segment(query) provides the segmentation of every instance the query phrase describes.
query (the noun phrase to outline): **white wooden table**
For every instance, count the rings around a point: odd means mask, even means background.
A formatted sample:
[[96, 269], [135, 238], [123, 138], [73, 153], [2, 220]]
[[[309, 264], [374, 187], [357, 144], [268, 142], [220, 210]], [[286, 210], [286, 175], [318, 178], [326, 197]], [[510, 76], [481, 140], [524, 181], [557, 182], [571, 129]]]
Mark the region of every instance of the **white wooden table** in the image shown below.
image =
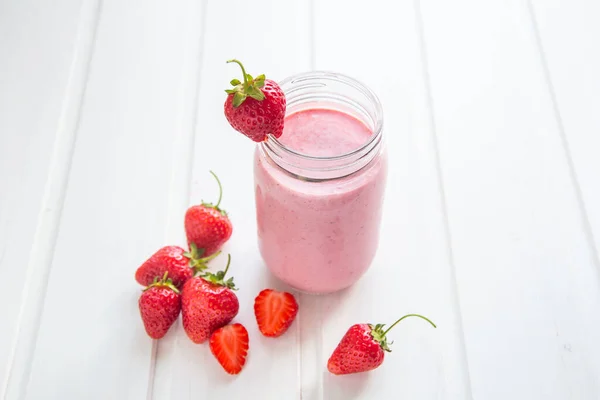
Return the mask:
[[[600, 398], [600, 261], [600, 2], [593, 0], [311, 0], [179, 0], [0, 0], [0, 277], [0, 399], [362, 399], [595, 400]], [[251, 305], [260, 288], [280, 285], [265, 271], [256, 247], [251, 142], [229, 128], [223, 114], [224, 89], [239, 70], [224, 63], [233, 56], [243, 60], [250, 71], [276, 79], [311, 69], [335, 70], [354, 76], [373, 88], [382, 99], [390, 156], [390, 170], [380, 248], [372, 269], [352, 289], [327, 297], [300, 296], [300, 314], [291, 331], [277, 341], [259, 336]], [[224, 203], [236, 227], [226, 250], [232, 253], [241, 306], [238, 320], [249, 328], [251, 348], [247, 366], [238, 377], [227, 376], [213, 360], [208, 347], [191, 344], [179, 324], [160, 342], [148, 340], [138, 316], [139, 287], [132, 277], [138, 264], [163, 244], [185, 244], [182, 220], [186, 206], [217, 195], [208, 169], [218, 172], [225, 186]], [[424, 313], [440, 325], [436, 331], [414, 318], [393, 331], [394, 349], [377, 372], [336, 378], [325, 370], [326, 359], [348, 327], [355, 322], [391, 322], [408, 311]]]

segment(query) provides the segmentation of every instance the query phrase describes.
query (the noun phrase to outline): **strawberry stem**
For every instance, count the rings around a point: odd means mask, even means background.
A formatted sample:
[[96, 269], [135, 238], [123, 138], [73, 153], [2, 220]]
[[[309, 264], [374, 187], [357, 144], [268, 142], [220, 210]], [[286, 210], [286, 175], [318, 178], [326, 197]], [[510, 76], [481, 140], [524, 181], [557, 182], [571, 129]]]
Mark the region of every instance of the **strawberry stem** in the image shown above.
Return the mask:
[[265, 86], [265, 75], [262, 74], [254, 78], [249, 74], [247, 74], [243, 65], [239, 60], [234, 59], [226, 61], [229, 63], [235, 62], [241, 67], [244, 79], [243, 83], [238, 79], [231, 80], [230, 82], [233, 87], [232, 89], [226, 89], [225, 91], [228, 95], [232, 95], [231, 103], [234, 108], [239, 107], [247, 98], [249, 96], [257, 101], [261, 101], [265, 99], [265, 95], [261, 89], [261, 88]]
[[244, 84], [246, 85], [248, 81], [247, 79], [247, 75], [245, 69], [243, 65], [239, 60], [235, 59], [230, 59], [232, 60], [227, 60], [227, 63], [236, 63], [241, 67], [244, 79]]
[[437, 328], [435, 324], [430, 320], [428, 318], [418, 314], [407, 314], [402, 317], [392, 324], [388, 329], [383, 332], [383, 336], [384, 336], [395, 326], [400, 322], [406, 318], [411, 317], [418, 317], [428, 322], [435, 328]]
[[225, 270], [214, 273], [206, 272], [202, 277], [207, 281], [213, 284], [226, 287], [233, 290], [237, 290], [233, 281], [233, 277], [226, 280], [224, 279], [227, 272], [230, 266], [231, 260], [231, 256], [232, 255], [228, 254], [228, 259], [227, 264]]
[[190, 244], [189, 242], [189, 251], [183, 253], [183, 255], [192, 261], [195, 260], [200, 259], [203, 254], [204, 254], [205, 250], [204, 248], [198, 249], [197, 245], [195, 243], [191, 242]]
[[217, 256], [221, 254], [221, 250], [218, 251], [207, 257], [203, 258], [200, 259], [201, 262], [206, 263], [217, 257]]
[[226, 267], [224, 271], [223, 270], [223, 275], [224, 277], [227, 273], [230, 266], [231, 259], [231, 255], [229, 253], [228, 255], [228, 259]]
[[168, 271], [165, 271], [164, 275], [163, 276], [159, 281], [159, 277], [155, 277], [154, 282], [143, 289], [144, 292], [148, 290], [153, 287], [166, 287], [172, 290], [176, 293], [178, 294], [180, 293], [178, 289], [173, 285], [172, 281], [168, 276]]
[[209, 262], [221, 254], [220, 250], [216, 252], [209, 256], [203, 258], [201, 257], [205, 252], [205, 248], [198, 249], [195, 243], [189, 243], [190, 251], [184, 253], [183, 255], [189, 259], [189, 264], [192, 269], [197, 273], [202, 272], [208, 268], [207, 263]]
[[217, 203], [214, 207], [217, 209], [218, 209], [222, 199], [222, 194], [223, 190], [222, 189], [222, 185], [219, 179], [216, 174], [212, 171], [209, 171], [213, 176], [216, 180], [218, 184], [219, 188], [219, 195]]

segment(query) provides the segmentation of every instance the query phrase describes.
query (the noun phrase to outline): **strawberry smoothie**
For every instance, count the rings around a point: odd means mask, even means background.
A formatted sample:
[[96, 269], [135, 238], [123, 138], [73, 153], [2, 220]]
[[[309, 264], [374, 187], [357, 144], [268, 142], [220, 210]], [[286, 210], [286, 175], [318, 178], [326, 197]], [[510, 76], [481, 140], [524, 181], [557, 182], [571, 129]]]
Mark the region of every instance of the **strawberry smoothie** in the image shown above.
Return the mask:
[[[258, 145], [255, 156], [255, 190], [259, 246], [264, 261], [275, 276], [296, 289], [312, 293], [325, 293], [337, 291], [355, 283], [369, 267], [377, 249], [382, 206], [387, 170], [386, 155], [382, 143], [372, 146], [365, 155], [357, 155], [354, 161], [364, 163], [349, 169], [338, 169], [345, 157], [357, 153], [374, 141], [374, 129], [361, 118], [333, 105], [319, 103], [288, 112], [285, 121], [283, 135], [275, 144], [283, 149], [284, 157], [269, 150], [269, 144]], [[319, 178], [303, 176], [303, 170], [310, 174], [317, 170], [329, 175]], [[285, 157], [295, 159], [294, 168], [288, 168], [283, 161]], [[332, 176], [329, 172], [332, 168], [338, 171]]]

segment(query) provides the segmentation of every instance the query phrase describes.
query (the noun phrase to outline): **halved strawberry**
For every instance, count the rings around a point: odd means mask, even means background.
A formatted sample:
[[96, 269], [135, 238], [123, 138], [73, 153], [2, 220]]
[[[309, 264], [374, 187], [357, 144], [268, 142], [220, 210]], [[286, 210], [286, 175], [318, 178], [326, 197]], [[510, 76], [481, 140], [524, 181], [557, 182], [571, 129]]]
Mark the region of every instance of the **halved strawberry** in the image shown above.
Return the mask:
[[237, 323], [222, 327], [213, 332], [210, 339], [210, 348], [212, 353], [227, 373], [234, 375], [240, 373], [245, 364], [249, 346], [249, 339], [247, 329], [242, 325]]
[[280, 292], [270, 289], [265, 289], [259, 293], [255, 300], [254, 309], [257, 322], [259, 329], [264, 336], [273, 337], [277, 337], [283, 334], [287, 330], [294, 320], [298, 311], [298, 305], [293, 295], [286, 292]]

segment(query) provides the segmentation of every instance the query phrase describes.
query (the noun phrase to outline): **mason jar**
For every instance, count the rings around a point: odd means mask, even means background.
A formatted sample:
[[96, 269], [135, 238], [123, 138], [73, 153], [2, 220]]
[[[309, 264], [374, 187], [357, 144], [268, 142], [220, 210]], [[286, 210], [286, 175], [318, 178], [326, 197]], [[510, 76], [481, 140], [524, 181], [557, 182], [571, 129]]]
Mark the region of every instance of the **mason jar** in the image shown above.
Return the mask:
[[[310, 72], [290, 77], [279, 83], [287, 98], [286, 120], [283, 136], [278, 139], [272, 136], [257, 145], [254, 158], [255, 198], [259, 249], [265, 264], [275, 276], [297, 290], [312, 293], [328, 293], [340, 290], [353, 284], [367, 271], [377, 251], [387, 171], [387, 158], [384, 144], [382, 107], [378, 99], [369, 88], [357, 81], [341, 74], [326, 72]], [[289, 128], [298, 130], [307, 129], [307, 135], [323, 141], [334, 150], [339, 143], [340, 151], [303, 150], [285, 143]], [[367, 133], [364, 142], [354, 148], [341, 148], [354, 129], [364, 129]], [[317, 118], [334, 118], [319, 127]], [[325, 137], [333, 132], [335, 137]]]

